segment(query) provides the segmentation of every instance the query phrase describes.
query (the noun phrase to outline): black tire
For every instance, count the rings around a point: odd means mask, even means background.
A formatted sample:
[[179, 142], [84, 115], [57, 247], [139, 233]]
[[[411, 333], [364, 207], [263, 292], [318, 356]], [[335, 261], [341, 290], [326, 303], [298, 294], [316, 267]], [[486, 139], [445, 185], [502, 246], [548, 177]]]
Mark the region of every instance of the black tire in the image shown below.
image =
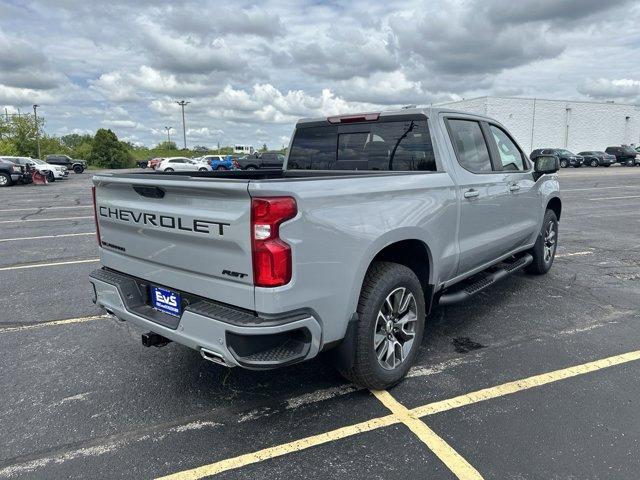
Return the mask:
[[569, 165], [567, 161], [565, 160], [561, 160], [560, 163], [560, 167], [563, 168], [567, 168]]
[[[414, 362], [423, 337], [425, 320], [425, 301], [420, 282], [414, 272], [406, 266], [388, 262], [376, 262], [368, 269], [360, 295], [357, 312], [358, 318], [354, 341], [355, 348], [353, 366], [348, 370], [341, 370], [342, 375], [351, 381], [366, 388], [379, 390], [388, 388], [399, 382], [407, 373]], [[403, 288], [402, 295], [412, 294], [414, 302], [409, 303], [405, 315], [415, 310], [416, 320], [412, 322], [412, 341], [400, 362], [392, 368], [384, 368], [374, 345], [375, 332], [378, 325], [378, 315], [387, 305], [386, 298]], [[389, 351], [389, 346], [381, 345], [388, 342], [383, 332], [379, 350]], [[397, 331], [398, 339], [403, 334]], [[394, 345], [394, 358], [397, 351]], [[393, 315], [387, 319], [394, 319]], [[391, 325], [395, 325], [395, 319]]]
[[227, 171], [228, 169], [224, 166], [219, 166], [215, 169], [218, 171]]
[[634, 165], [634, 161], [633, 160], [629, 160], [626, 162], [626, 166], [631, 167], [635, 166]]
[[55, 176], [53, 172], [48, 172], [46, 177], [48, 182], [51, 182], [49, 183], [55, 182]]
[[597, 167], [599, 166], [599, 162], [595, 159], [592, 159], [590, 162], [590, 166], [593, 167]]
[[207, 168], [203, 167], [201, 169], [200, 167], [198, 171], [200, 172], [204, 172], [208, 171]]
[[83, 167], [79, 165], [75, 165], [73, 168], [73, 170], [76, 174], [80, 174], [83, 173], [84, 169]]
[[5, 173], [0, 173], [0, 188], [3, 187], [12, 186], [13, 182], [10, 175]]
[[[541, 230], [534, 246], [529, 252], [533, 257], [533, 262], [525, 269], [529, 273], [539, 275], [546, 274], [550, 269], [553, 264], [557, 248], [558, 234], [558, 220], [554, 211], [546, 210]], [[548, 228], [552, 223], [555, 234], [553, 238], [553, 246], [549, 246]], [[549, 258], [545, 247], [550, 247], [551, 251]]]
[[610, 168], [611, 164], [604, 164], [603, 166], [608, 168], [609, 166]]
[[168, 173], [166, 172], [172, 173], [170, 172], [174, 172], [174, 169], [172, 168], [167, 168], [162, 172]]
[[245, 170], [256, 170], [257, 168], [255, 166], [251, 165], [246, 167], [245, 166]]

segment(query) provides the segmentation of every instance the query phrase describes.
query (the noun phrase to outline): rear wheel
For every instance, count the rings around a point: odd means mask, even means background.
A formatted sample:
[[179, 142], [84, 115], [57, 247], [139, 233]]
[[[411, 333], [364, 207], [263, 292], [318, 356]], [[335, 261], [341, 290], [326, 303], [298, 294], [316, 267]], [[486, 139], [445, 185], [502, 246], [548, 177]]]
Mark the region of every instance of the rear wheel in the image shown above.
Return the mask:
[[552, 266], [555, 256], [558, 238], [558, 220], [555, 213], [551, 210], [546, 210], [541, 231], [533, 248], [529, 253], [533, 256], [533, 262], [527, 268], [527, 272], [539, 275], [547, 273]]
[[228, 170], [227, 167], [223, 166], [218, 166], [216, 170], [217, 170], [221, 171], [220, 170], [224, 171]]
[[592, 159], [590, 163], [590, 166], [593, 167], [598, 167], [598, 165], [599, 165], [597, 160], [596, 159]]
[[627, 160], [626, 162], [626, 166], [630, 167], [634, 166], [634, 160]]
[[170, 172], [168, 173], [174, 172], [174, 169], [172, 168], [167, 168], [163, 171], [166, 172]]
[[566, 168], [568, 167], [568, 163], [567, 160], [561, 160], [560, 163], [560, 167], [562, 168]]
[[13, 182], [9, 174], [4, 173], [0, 173], [0, 187], [12, 186]]
[[360, 296], [358, 307], [358, 324], [356, 329], [354, 362], [351, 369], [340, 373], [353, 382], [371, 389], [386, 389], [400, 381], [407, 373], [414, 362], [423, 336], [425, 319], [425, 302], [420, 282], [414, 272], [404, 265], [386, 262], [376, 262], [370, 268], [365, 278]]
[[83, 167], [79, 165], [75, 165], [73, 168], [73, 169], [76, 174], [80, 174], [83, 173], [84, 169]]
[[201, 169], [200, 167], [198, 171], [200, 172], [204, 172], [208, 171], [207, 168], [203, 167]]
[[247, 170], [256, 170], [256, 167], [254, 166], [248, 166], [244, 169]]

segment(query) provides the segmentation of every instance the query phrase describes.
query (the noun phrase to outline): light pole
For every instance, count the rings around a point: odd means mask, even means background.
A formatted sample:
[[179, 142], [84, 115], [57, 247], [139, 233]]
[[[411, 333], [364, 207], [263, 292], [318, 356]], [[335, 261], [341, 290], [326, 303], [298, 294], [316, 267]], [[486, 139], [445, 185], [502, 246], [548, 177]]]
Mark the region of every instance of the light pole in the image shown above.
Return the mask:
[[172, 128], [173, 127], [169, 127], [165, 126], [164, 129], [166, 130], [168, 141], [168, 147], [171, 142], [170, 139], [170, 131]]
[[40, 105], [34, 104], [33, 106], [35, 125], [36, 130], [37, 150], [37, 155], [39, 160], [41, 155], [40, 149], [39, 134], [38, 122], [37, 113], [37, 109]]
[[185, 151], [187, 149], [186, 138], [185, 117], [184, 112], [184, 108], [187, 104], [191, 103], [182, 99], [181, 101], [177, 101], [176, 103], [181, 106], [182, 112], [183, 133], [184, 147]]

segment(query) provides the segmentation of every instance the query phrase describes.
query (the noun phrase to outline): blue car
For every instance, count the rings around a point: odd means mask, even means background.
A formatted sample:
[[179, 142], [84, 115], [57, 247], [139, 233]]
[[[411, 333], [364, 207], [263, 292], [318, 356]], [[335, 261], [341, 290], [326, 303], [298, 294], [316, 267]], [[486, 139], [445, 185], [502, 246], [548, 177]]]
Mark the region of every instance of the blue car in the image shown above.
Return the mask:
[[231, 155], [207, 155], [201, 158], [209, 164], [213, 170], [233, 170], [238, 169], [237, 162], [234, 161]]

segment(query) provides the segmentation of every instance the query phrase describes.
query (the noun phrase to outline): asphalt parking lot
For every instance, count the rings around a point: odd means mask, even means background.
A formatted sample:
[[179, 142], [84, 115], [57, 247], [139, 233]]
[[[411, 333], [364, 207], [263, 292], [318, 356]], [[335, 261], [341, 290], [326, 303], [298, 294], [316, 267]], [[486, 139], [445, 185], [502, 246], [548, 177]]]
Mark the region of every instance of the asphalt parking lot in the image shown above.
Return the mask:
[[371, 392], [349, 385], [321, 358], [270, 373], [221, 368], [203, 360], [197, 352], [172, 343], [161, 349], [142, 347], [139, 330], [104, 316], [92, 303], [88, 273], [98, 267], [89, 173], [45, 186], [22, 186], [0, 189], [0, 281], [3, 305], [0, 316], [0, 478], [202, 478], [216, 474], [216, 478], [381, 478], [596, 478], [636, 479], [640, 470], [640, 360], [640, 168], [562, 169], [563, 208], [558, 254], [552, 271], [542, 278], [519, 274], [464, 304], [435, 310], [429, 319], [418, 362], [404, 382], [388, 392]]

